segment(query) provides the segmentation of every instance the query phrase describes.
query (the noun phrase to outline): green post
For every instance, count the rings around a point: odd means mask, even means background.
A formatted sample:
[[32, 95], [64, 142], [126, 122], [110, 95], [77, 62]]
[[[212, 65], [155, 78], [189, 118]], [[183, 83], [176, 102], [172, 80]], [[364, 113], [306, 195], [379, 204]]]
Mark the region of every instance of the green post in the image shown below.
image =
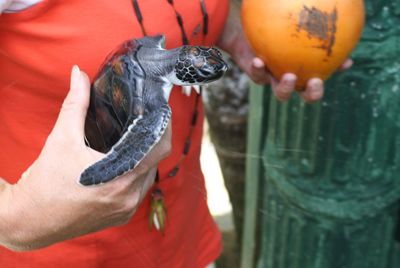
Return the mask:
[[[351, 70], [336, 75], [327, 82], [325, 95], [322, 101], [314, 104], [306, 104], [296, 97], [285, 103], [279, 103], [272, 97], [262, 104], [264, 115], [256, 118], [261, 120], [249, 124], [265, 126], [265, 135], [258, 152], [249, 152], [251, 158], [255, 153], [261, 156], [263, 174], [258, 184], [262, 189], [259, 195], [247, 193], [246, 200], [258, 200], [258, 206], [245, 213], [257, 212], [259, 227], [257, 234], [252, 221], [245, 222], [245, 242], [252, 244], [250, 237], [256, 240], [258, 249], [254, 263], [248, 253], [243, 256], [242, 268], [253, 267], [266, 268], [400, 268], [399, 220], [400, 201], [400, 0], [367, 0], [367, 24], [361, 41], [353, 56], [355, 63]], [[252, 178], [248, 176], [248, 187], [254, 187]]]

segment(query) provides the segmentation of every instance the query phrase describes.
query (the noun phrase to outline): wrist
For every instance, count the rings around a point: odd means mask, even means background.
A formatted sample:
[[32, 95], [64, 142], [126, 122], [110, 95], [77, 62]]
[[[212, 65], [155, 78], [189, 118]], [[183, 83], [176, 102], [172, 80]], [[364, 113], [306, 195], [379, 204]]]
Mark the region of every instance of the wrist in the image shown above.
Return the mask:
[[18, 201], [18, 184], [12, 185], [8, 184], [4, 185], [0, 185], [0, 245], [14, 251], [24, 251], [33, 249], [32, 245], [34, 240], [34, 232], [31, 232], [29, 226], [32, 222], [26, 218], [26, 212], [31, 211], [23, 208], [23, 204]]
[[9, 184], [4, 181], [0, 181], [0, 241], [0, 245], [1, 245], [13, 250], [18, 250], [17, 242], [15, 238], [17, 231], [18, 226], [15, 226], [16, 219], [15, 212], [12, 202], [12, 192], [14, 186]]
[[222, 34], [220, 38], [217, 43], [217, 46], [223, 50], [228, 53], [235, 63], [238, 64], [241, 69], [247, 73], [248, 73], [249, 65], [250, 62], [255, 56], [248, 42], [243, 29], [240, 18], [240, 6], [236, 3], [232, 2], [230, 6], [230, 10], [229, 15]]

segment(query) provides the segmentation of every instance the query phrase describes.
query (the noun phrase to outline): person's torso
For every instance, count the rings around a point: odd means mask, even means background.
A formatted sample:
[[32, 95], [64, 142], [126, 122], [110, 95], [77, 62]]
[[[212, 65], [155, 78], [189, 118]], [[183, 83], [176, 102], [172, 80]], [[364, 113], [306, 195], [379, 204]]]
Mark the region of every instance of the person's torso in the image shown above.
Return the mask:
[[[72, 65], [76, 64], [93, 79], [99, 67], [110, 51], [127, 39], [143, 35], [131, 1], [81, 0], [60, 1], [56, 0], [44, 0], [38, 4], [17, 13], [7, 13], [0, 15], [0, 121], [0, 176], [13, 184], [37, 157], [54, 123], [69, 87], [69, 75]], [[116, 260], [137, 261], [137, 267], [152, 267], [164, 262], [168, 259], [173, 263], [180, 259], [183, 268], [188, 263], [199, 263], [201, 258], [208, 258], [215, 253], [216, 243], [216, 230], [205, 203], [204, 184], [198, 161], [202, 133], [201, 119], [197, 124], [192, 134], [192, 143], [191, 150], [176, 177], [167, 180], [166, 175], [181, 159], [186, 140], [189, 134], [195, 102], [194, 93], [188, 98], [175, 87], [169, 100], [172, 108], [173, 138], [173, 146], [171, 156], [160, 165], [161, 181], [160, 185], [165, 193], [170, 216], [170, 223], [164, 238], [156, 232], [149, 232], [147, 218], [148, 198], [128, 225], [60, 244], [38, 252], [14, 255], [0, 248], [0, 267], [14, 267], [4, 260], [17, 258], [15, 265], [43, 265], [43, 257], [50, 264], [61, 259], [70, 265], [81, 259], [82, 267], [99, 267], [102, 261], [111, 265], [114, 261], [108, 255], [117, 254]], [[228, 11], [228, 1], [205, 0], [209, 28], [207, 35], [203, 34], [204, 20], [205, 16], [200, 4], [201, 0], [173, 0], [173, 6], [166, 0], [137, 0], [143, 19], [142, 23], [148, 35], [166, 34], [168, 49], [182, 44], [182, 34], [177, 18], [176, 11], [181, 15], [185, 32], [191, 44], [214, 44], [222, 30]], [[212, 246], [204, 250], [196, 247], [206, 244], [205, 240], [214, 241]], [[75, 256], [70, 259], [65, 258], [67, 253]], [[199, 223], [190, 223], [194, 218]], [[63, 263], [59, 263], [56, 267], [63, 267]], [[84, 247], [90, 247], [85, 254]], [[82, 256], [76, 253], [81, 250]], [[192, 244], [194, 248], [188, 251]]]

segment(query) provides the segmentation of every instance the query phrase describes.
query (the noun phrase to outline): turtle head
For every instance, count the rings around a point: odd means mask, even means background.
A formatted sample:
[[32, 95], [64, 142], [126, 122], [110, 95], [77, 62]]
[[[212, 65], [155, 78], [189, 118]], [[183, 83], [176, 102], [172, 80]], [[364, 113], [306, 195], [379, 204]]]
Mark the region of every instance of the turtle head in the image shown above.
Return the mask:
[[175, 64], [173, 73], [172, 74], [173, 78], [171, 82], [178, 85], [202, 85], [216, 80], [222, 77], [227, 69], [227, 65], [224, 61], [221, 52], [215, 48], [196, 46], [184, 46], [179, 49], [179, 56]]

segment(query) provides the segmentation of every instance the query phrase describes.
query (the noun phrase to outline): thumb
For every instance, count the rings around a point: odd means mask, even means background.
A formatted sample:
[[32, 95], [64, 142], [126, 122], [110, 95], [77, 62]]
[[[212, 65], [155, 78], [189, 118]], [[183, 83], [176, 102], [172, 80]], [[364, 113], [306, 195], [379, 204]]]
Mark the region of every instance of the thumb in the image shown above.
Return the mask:
[[54, 134], [59, 134], [63, 136], [70, 135], [68, 136], [72, 138], [83, 142], [85, 120], [89, 104], [90, 96], [90, 84], [88, 76], [83, 72], [81, 72], [78, 66], [74, 65], [72, 69], [71, 74], [70, 89], [63, 103], [57, 120], [55, 126], [53, 130]]

